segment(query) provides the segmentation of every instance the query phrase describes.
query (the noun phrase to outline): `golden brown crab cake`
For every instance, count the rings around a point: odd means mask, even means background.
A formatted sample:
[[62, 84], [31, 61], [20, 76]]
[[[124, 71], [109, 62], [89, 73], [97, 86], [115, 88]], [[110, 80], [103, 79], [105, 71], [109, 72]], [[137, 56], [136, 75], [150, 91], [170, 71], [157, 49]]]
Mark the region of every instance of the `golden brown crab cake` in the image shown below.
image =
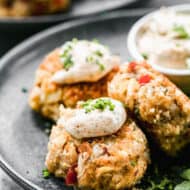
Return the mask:
[[52, 13], [63, 11], [69, 8], [70, 2], [70, 0], [32, 0], [28, 1], [24, 0], [0, 0], [0, 16], [19, 17], [35, 15], [47, 14]]
[[109, 83], [109, 87], [108, 91], [110, 97], [117, 99], [123, 102], [126, 106], [136, 117], [143, 125], [145, 130], [149, 133], [152, 138], [161, 148], [165, 152], [170, 155], [175, 155], [186, 145], [190, 142], [190, 101], [188, 97], [170, 81], [166, 77], [152, 69], [148, 64], [144, 62], [140, 63], [132, 62], [121, 66], [120, 71], [114, 76], [113, 80]]
[[[63, 126], [61, 122], [58, 122], [57, 126], [54, 126], [51, 133], [48, 148], [48, 153], [46, 159], [46, 164], [48, 171], [58, 177], [64, 178], [67, 185], [74, 185], [80, 189], [99, 190], [118, 190], [132, 187], [142, 178], [150, 161], [149, 158], [149, 151], [146, 138], [142, 131], [137, 127], [136, 123], [127, 116], [124, 121], [119, 130], [112, 134], [101, 137], [100, 131], [105, 132], [102, 128], [98, 128], [99, 127], [105, 124], [96, 123], [96, 126], [98, 129], [97, 133], [93, 131], [95, 135], [100, 135], [99, 137], [92, 137], [79, 139], [80, 136], [86, 134], [90, 136], [91, 129], [94, 127], [93, 122], [86, 123], [86, 129], [81, 133], [71, 135], [72, 130], [70, 130], [75, 120], [71, 120], [68, 127], [68, 122]], [[91, 116], [89, 112], [81, 113], [74, 112], [74, 118], [78, 114], [80, 114], [80, 120], [85, 114], [89, 115], [91, 121], [96, 121], [105, 117], [108, 113], [107, 111], [93, 111]], [[71, 117], [72, 111], [67, 109], [67, 112], [63, 111], [61, 114], [64, 118]], [[114, 116], [118, 114], [119, 118], [122, 114], [119, 114], [119, 108], [115, 106], [116, 112], [113, 111]], [[84, 127], [84, 123], [78, 121], [78, 128]], [[102, 109], [102, 105], [99, 101], [95, 108], [98, 104], [100, 109]], [[100, 118], [95, 114], [101, 114]], [[109, 125], [113, 130], [111, 123]]]
[[[30, 94], [29, 103], [32, 109], [41, 113], [46, 117], [55, 120], [58, 118], [58, 113], [59, 105], [62, 104], [67, 107], [74, 107], [79, 100], [84, 100], [96, 98], [103, 96], [107, 96], [107, 87], [108, 81], [110, 81], [115, 73], [118, 69], [119, 62], [118, 58], [111, 55], [109, 51], [104, 49], [103, 45], [93, 42], [83, 40], [79, 41], [74, 40], [74, 42], [68, 42], [63, 46], [63, 50], [68, 44], [74, 46], [78, 46], [72, 51], [75, 51], [73, 57], [75, 58], [75, 62], [73, 67], [69, 68], [70, 60], [63, 64], [62, 57], [65, 51], [69, 51], [66, 49], [61, 51], [61, 48], [55, 50], [45, 57], [45, 58], [39, 67], [36, 73], [35, 81], [34, 86]], [[85, 62], [87, 58], [92, 58], [89, 61], [88, 65], [83, 64], [82, 61]], [[89, 46], [93, 45], [92, 49], [89, 53], [87, 48], [88, 44]], [[80, 58], [81, 54], [80, 50], [85, 49], [83, 53], [82, 58]], [[65, 81], [62, 81], [65, 74], [67, 78]], [[97, 60], [98, 64], [92, 62]], [[95, 51], [98, 55], [93, 55]], [[66, 55], [69, 59], [71, 56]], [[95, 44], [99, 45], [97, 48]], [[99, 63], [101, 61], [106, 63]], [[77, 42], [80, 45], [76, 45]], [[72, 74], [67, 74], [70, 72]], [[102, 54], [106, 54], [105, 56]]]

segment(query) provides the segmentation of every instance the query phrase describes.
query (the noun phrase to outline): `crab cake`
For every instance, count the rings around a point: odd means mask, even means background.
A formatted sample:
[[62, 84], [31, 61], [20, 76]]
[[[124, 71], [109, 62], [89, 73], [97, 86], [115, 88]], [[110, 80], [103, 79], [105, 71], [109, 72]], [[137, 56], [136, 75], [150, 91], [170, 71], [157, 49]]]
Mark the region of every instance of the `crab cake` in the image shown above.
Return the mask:
[[56, 120], [59, 114], [59, 105], [62, 104], [67, 107], [74, 107], [77, 101], [90, 99], [97, 98], [103, 96], [107, 96], [107, 84], [112, 78], [114, 74], [118, 69], [119, 59], [118, 57], [112, 55], [108, 48], [104, 46], [97, 42], [83, 40], [79, 41], [75, 39], [74, 40], [67, 42], [60, 48], [55, 50], [48, 55], [43, 61], [37, 70], [36, 74], [35, 83], [33, 88], [30, 94], [29, 103], [32, 109], [36, 111], [41, 113], [46, 117]]
[[59, 120], [57, 126], [54, 126], [51, 133], [48, 148], [48, 153], [46, 159], [46, 164], [48, 171], [58, 177], [65, 179], [67, 185], [74, 185], [81, 189], [98, 190], [116, 190], [130, 188], [136, 184], [143, 176], [150, 161], [149, 158], [149, 151], [145, 136], [135, 123], [127, 115], [122, 103], [118, 101], [108, 98], [100, 98], [82, 103], [77, 109], [62, 108]]
[[0, 16], [3, 17], [7, 16], [12, 17], [21, 17], [25, 16], [38, 15], [52, 13], [63, 11], [69, 8], [70, 2], [70, 0], [27, 0], [0, 0]]
[[134, 114], [139, 121], [143, 124], [145, 131], [147, 131], [151, 137], [161, 148], [165, 152], [170, 155], [175, 155], [186, 145], [190, 142], [190, 101], [188, 97], [163, 75], [157, 72], [144, 62], [140, 63], [133, 62], [123, 65], [118, 73], [114, 76], [113, 80], [109, 83], [109, 90], [108, 90], [110, 97], [117, 99], [123, 102], [130, 111]]

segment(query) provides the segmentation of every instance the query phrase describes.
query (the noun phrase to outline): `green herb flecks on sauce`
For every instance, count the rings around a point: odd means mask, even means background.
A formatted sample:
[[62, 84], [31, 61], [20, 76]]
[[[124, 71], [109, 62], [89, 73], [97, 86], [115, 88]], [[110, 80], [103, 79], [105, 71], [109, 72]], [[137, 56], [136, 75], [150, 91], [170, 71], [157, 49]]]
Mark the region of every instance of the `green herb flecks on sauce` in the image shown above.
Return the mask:
[[174, 25], [173, 30], [177, 35], [178, 38], [186, 39], [190, 37], [184, 26], [178, 25]]
[[64, 66], [65, 70], [70, 70], [68, 69], [74, 65], [74, 62], [72, 61], [72, 57], [73, 56], [69, 55], [65, 57], [64, 62]]
[[72, 42], [68, 42], [66, 43], [63, 51], [60, 56], [61, 58], [61, 60], [63, 64], [63, 66], [65, 70], [70, 70], [68, 69], [74, 65], [74, 61], [73, 63], [71, 52], [73, 48], [73, 45], [77, 42], [76, 39], [72, 39], [74, 40]]
[[101, 63], [100, 62], [99, 60], [96, 60], [96, 64], [100, 66], [99, 67], [101, 71], [105, 70], [105, 66]]
[[104, 56], [103, 55], [103, 53], [99, 50], [97, 50], [93, 53], [100, 57]]
[[99, 44], [99, 39], [98, 41], [95, 37], [92, 41], [95, 43]]
[[147, 60], [148, 58], [148, 54], [144, 53], [141, 54], [144, 59]]
[[87, 62], [89, 63], [93, 63], [94, 65], [94, 63], [98, 65], [101, 71], [105, 70], [105, 66], [101, 63], [100, 58], [104, 57], [103, 56], [103, 53], [99, 50], [97, 50], [93, 52], [92, 55], [88, 56], [86, 59]]
[[83, 103], [82, 102], [82, 106], [81, 104], [82, 108], [84, 108], [86, 113], [88, 113], [92, 111], [97, 109], [98, 110], [104, 111], [107, 107], [110, 111], [113, 111], [115, 107], [115, 106], [112, 102], [111, 100], [102, 98], [100, 98], [96, 100], [89, 100]]
[[[64, 69], [68, 71], [74, 64], [72, 57], [72, 54], [73, 46], [77, 44], [80, 41], [76, 38], [73, 38], [72, 41], [68, 42], [64, 45], [63, 51], [60, 56], [61, 58], [61, 60], [63, 64]], [[98, 50], [95, 50], [95, 51], [91, 53], [92, 54], [87, 57], [86, 56], [86, 61], [89, 63], [97, 64], [99, 67], [101, 71], [105, 70], [105, 68], [104, 64], [101, 63], [101, 59], [104, 55], [102, 51]], [[93, 40], [92, 43], [100, 43], [96, 40]]]

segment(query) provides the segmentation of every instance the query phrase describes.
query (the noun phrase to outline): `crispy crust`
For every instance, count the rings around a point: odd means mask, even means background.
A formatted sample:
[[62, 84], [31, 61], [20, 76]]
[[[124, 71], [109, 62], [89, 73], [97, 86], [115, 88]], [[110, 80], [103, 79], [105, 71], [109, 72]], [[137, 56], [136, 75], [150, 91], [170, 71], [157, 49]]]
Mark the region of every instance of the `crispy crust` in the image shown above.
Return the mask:
[[82, 140], [77, 140], [70, 136], [65, 130], [63, 126], [54, 126], [52, 130], [48, 147], [48, 153], [46, 159], [46, 165], [49, 171], [58, 177], [65, 178], [68, 170], [75, 165], [75, 170], [77, 174], [78, 183], [76, 184], [80, 189], [99, 190], [116, 190], [123, 189], [127, 187], [129, 188], [135, 185], [143, 176], [149, 162], [149, 152], [146, 139], [142, 132], [132, 120], [128, 120], [119, 132], [111, 136]]
[[[109, 84], [108, 92], [110, 97], [117, 99], [123, 102], [130, 111], [133, 112], [137, 119], [143, 124], [144, 124], [144, 128], [161, 148], [164, 151], [170, 155], [176, 155], [184, 146], [190, 142], [190, 101], [188, 97], [171, 82], [167, 78], [161, 74], [152, 69], [149, 65], [144, 62], [139, 64], [135, 63], [127, 64], [123, 65], [118, 73]], [[151, 79], [148, 83], [144, 84], [139, 84], [139, 78], [144, 75], [148, 75]]]
[[51, 76], [57, 71], [62, 69], [62, 65], [59, 58], [59, 49], [56, 49], [46, 57], [42, 63], [39, 67], [36, 73], [35, 83], [33, 88], [30, 94], [29, 103], [32, 109], [51, 119], [56, 120], [59, 115], [59, 105], [62, 104], [67, 107], [74, 107], [78, 101], [83, 100], [92, 99], [104, 96], [107, 96], [107, 86], [108, 82], [112, 79], [114, 74], [117, 72], [118, 68], [117, 66], [107, 75], [99, 81], [91, 83], [81, 83], [69, 85], [60, 85], [56, 84], [51, 81]]
[[53, 0], [32, 0], [28, 1], [18, 0], [11, 0], [13, 1], [7, 0], [0, 0], [0, 16], [6, 16], [21, 17], [25, 16], [36, 15], [52, 13], [66, 10], [69, 6], [70, 4], [70, 0], [61, 0], [57, 1]]

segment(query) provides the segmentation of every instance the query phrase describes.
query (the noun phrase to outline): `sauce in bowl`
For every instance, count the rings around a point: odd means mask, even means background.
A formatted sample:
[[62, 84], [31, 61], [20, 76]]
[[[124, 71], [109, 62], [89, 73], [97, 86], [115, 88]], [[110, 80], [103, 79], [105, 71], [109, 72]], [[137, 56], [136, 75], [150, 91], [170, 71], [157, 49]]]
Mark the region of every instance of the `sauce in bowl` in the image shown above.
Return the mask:
[[149, 60], [150, 63], [155, 64], [162, 67], [182, 70], [186, 69], [190, 69], [190, 13], [181, 11], [176, 11], [172, 9], [167, 8], [163, 8], [152, 15], [141, 27], [138, 33], [137, 41], [137, 47], [139, 51], [144, 58]]

